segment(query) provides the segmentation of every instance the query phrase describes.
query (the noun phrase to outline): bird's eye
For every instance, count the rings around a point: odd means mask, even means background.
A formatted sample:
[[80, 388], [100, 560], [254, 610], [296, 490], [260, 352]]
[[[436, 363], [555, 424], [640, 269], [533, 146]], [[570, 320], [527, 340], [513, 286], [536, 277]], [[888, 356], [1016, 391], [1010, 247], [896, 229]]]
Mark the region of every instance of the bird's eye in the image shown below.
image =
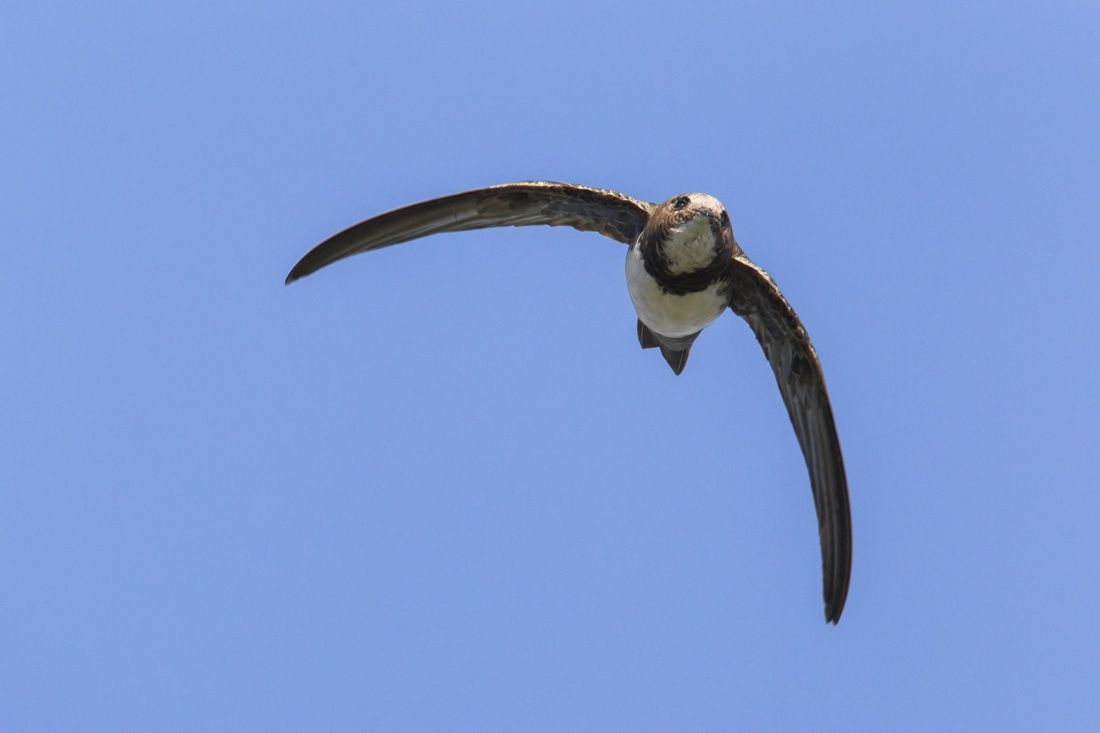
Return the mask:
[[686, 207], [691, 200], [686, 196], [681, 196], [674, 199], [671, 206], [674, 211], [679, 211]]

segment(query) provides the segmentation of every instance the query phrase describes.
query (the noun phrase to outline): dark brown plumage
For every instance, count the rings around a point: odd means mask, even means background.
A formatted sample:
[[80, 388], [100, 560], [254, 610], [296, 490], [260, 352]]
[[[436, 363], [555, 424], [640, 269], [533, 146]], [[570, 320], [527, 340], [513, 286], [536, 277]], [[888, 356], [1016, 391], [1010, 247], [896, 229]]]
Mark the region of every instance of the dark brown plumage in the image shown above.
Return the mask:
[[594, 231], [627, 245], [636, 239], [655, 206], [612, 191], [574, 185], [550, 182], [525, 182], [492, 186], [434, 199], [393, 210], [355, 225], [331, 237], [315, 247], [296, 264], [286, 278], [288, 284], [342, 258], [437, 233], [494, 227], [539, 225], [568, 226], [584, 231]]
[[[852, 555], [851, 523], [846, 477], [839, 442], [820, 364], [806, 331], [770, 276], [749, 260], [734, 240], [727, 213], [711, 196], [683, 194], [658, 205], [607, 190], [553, 182], [526, 182], [493, 186], [426, 201], [390, 211], [350, 227], [316, 246], [296, 264], [285, 280], [288, 284], [342, 258], [437, 233], [501, 226], [562, 225], [599, 233], [628, 245], [644, 264], [653, 293], [673, 304], [687, 303], [678, 299], [713, 292], [752, 328], [774, 373], [809, 472], [818, 521], [822, 557], [826, 621], [838, 622], [848, 593]], [[661, 334], [638, 318], [638, 339], [643, 349], [658, 348], [676, 375], [681, 373], [699, 330]], [[700, 265], [685, 269], [676, 258], [699, 258], [699, 242], [713, 242], [713, 250]], [[704, 221], [709, 239], [699, 241], [697, 228], [685, 233], [697, 221]]]

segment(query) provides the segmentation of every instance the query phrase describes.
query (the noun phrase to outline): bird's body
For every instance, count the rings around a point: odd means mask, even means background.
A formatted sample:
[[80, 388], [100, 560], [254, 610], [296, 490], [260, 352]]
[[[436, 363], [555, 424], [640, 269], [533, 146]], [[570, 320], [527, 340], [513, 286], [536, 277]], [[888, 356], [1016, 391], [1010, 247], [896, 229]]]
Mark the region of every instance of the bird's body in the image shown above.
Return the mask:
[[[721, 213], [725, 210], [717, 200], [704, 194], [685, 194], [671, 200], [669, 205], [656, 211], [628, 250], [626, 262], [627, 287], [640, 324], [639, 331], [643, 349], [656, 344], [676, 374], [683, 370], [692, 343], [701, 330], [715, 320], [730, 303], [730, 277], [726, 274], [736, 247], [727, 217], [723, 220]], [[653, 343], [645, 341], [643, 325], [653, 337]]]
[[838, 621], [847, 595], [851, 560], [851, 529], [846, 477], [831, 409], [817, 356], [801, 323], [767, 273], [748, 260], [734, 239], [727, 210], [713, 197], [702, 193], [681, 194], [659, 205], [637, 200], [616, 192], [570, 184], [531, 182], [488, 187], [414, 204], [366, 220], [326, 240], [305, 255], [286, 278], [288, 283], [344, 257], [440, 232], [457, 231], [496, 226], [563, 225], [599, 233], [629, 245], [626, 260], [626, 285], [637, 314], [638, 339], [643, 348], [658, 348], [676, 375], [683, 372], [692, 343], [727, 307], [746, 320], [759, 341], [772, 368], [809, 470], [819, 524], [822, 554], [826, 621]]
[[697, 333], [710, 324], [725, 310], [729, 302], [728, 292], [729, 284], [721, 281], [709, 284], [703, 290], [681, 293], [673, 293], [664, 288], [658, 280], [646, 270], [644, 256], [636, 242], [628, 251], [626, 261], [626, 276], [628, 292], [640, 321], [654, 332], [669, 337], [682, 337]]
[[628, 255], [627, 264], [627, 282], [628, 290], [639, 320], [655, 333], [669, 337], [682, 337], [697, 333], [715, 321], [728, 305], [728, 283], [714, 283], [701, 291], [677, 294], [664, 290], [656, 279], [645, 271], [643, 258], [634, 247]]

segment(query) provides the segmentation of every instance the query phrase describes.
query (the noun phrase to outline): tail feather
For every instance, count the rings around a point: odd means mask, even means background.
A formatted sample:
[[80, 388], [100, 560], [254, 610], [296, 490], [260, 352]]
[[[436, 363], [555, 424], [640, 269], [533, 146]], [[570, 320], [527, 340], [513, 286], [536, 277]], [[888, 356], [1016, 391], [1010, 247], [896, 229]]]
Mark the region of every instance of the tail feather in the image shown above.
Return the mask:
[[641, 348], [646, 349], [655, 348], [661, 345], [653, 333], [639, 318], [637, 323], [638, 337]]
[[661, 335], [653, 331], [639, 319], [637, 323], [637, 330], [639, 342], [643, 349], [660, 348], [661, 354], [672, 369], [678, 376], [685, 368], [690, 350], [699, 332], [685, 336], [671, 337]]
[[690, 344], [680, 352], [663, 345], [659, 346], [662, 355], [675, 374], [678, 375], [683, 371], [686, 365], [690, 350]]

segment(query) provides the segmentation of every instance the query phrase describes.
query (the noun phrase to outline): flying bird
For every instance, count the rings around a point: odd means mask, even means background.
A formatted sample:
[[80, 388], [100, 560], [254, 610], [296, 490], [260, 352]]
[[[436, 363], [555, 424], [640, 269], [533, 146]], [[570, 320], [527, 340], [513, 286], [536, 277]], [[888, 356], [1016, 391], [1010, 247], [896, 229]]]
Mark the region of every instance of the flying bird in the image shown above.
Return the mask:
[[727, 308], [749, 323], [774, 373], [808, 469], [818, 522], [823, 570], [823, 590], [826, 621], [835, 624], [841, 616], [849, 588], [852, 548], [849, 500], [842, 456], [822, 370], [807, 332], [771, 277], [747, 257], [734, 238], [728, 213], [718, 199], [703, 193], [683, 193], [657, 205], [613, 191], [558, 182], [522, 182], [491, 186], [413, 204], [365, 220], [325, 240], [302, 257], [285, 279], [288, 284], [342, 258], [438, 233], [504, 226], [561, 225], [598, 233], [628, 245], [625, 268], [627, 288], [637, 314], [637, 334], [642, 349], [658, 349], [675, 374], [683, 372], [694, 340]]

